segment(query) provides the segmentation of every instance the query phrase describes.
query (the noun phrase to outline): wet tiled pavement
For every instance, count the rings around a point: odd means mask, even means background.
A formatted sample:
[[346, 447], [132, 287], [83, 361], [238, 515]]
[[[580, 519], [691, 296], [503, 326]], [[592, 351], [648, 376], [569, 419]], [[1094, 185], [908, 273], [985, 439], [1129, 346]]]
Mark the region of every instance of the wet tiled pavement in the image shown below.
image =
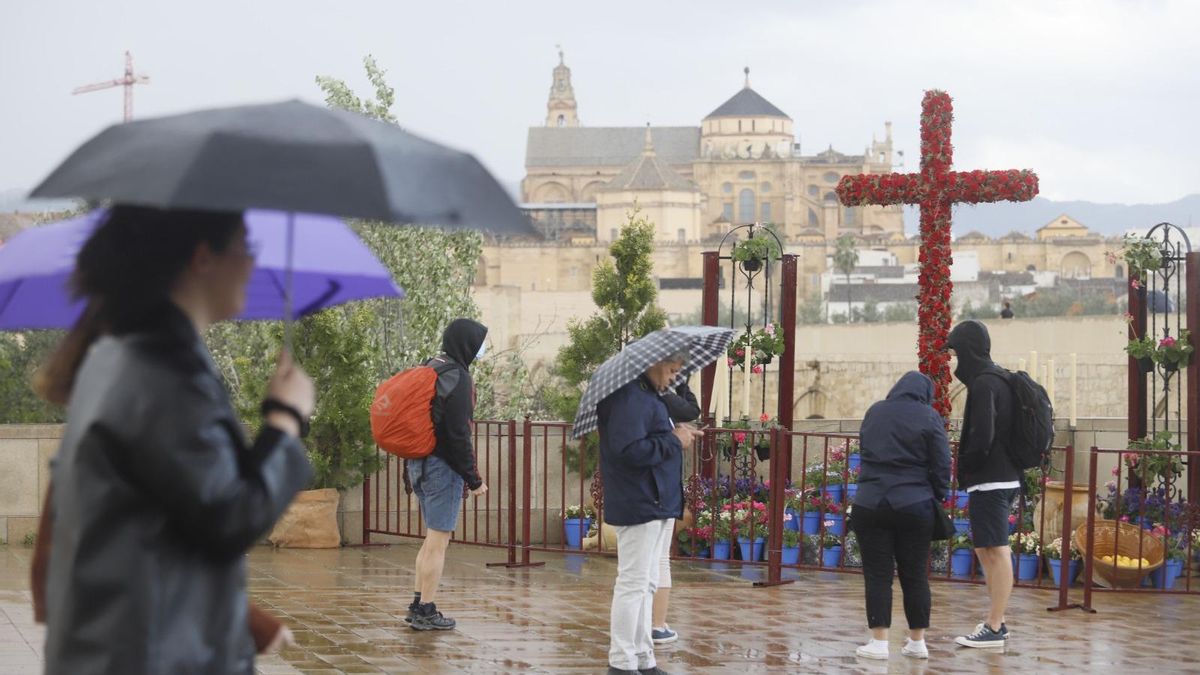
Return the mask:
[[[1008, 621], [1014, 635], [1005, 654], [955, 648], [952, 635], [972, 627], [984, 614], [987, 601], [980, 587], [935, 582], [933, 626], [929, 632], [930, 661], [917, 663], [899, 656], [904, 624], [897, 586], [891, 662], [866, 662], [853, 657], [854, 647], [865, 639], [861, 576], [826, 573], [791, 574], [797, 583], [773, 588], [752, 588], [758, 570], [676, 563], [670, 622], [681, 640], [658, 651], [659, 665], [671, 673], [835, 672], [881, 673], [1034, 672], [1200, 672], [1200, 643], [1184, 625], [1200, 617], [1200, 597], [1096, 594], [1094, 616], [1075, 610], [1051, 614], [1044, 609], [1056, 599], [1049, 590], [1016, 590]], [[577, 555], [534, 555], [547, 566], [533, 569], [488, 568], [485, 563], [502, 560], [503, 551], [453, 545], [438, 605], [459, 622], [457, 631], [417, 634], [402, 621], [411, 590], [415, 544], [393, 546], [319, 551], [255, 549], [250, 555], [252, 593], [257, 601], [285, 619], [294, 630], [300, 646], [258, 661], [261, 673], [347, 673], [390, 672], [457, 673], [604, 673], [606, 661], [608, 610], [615, 561]], [[42, 629], [32, 623], [27, 578], [31, 548], [0, 545], [0, 673], [40, 673]]]

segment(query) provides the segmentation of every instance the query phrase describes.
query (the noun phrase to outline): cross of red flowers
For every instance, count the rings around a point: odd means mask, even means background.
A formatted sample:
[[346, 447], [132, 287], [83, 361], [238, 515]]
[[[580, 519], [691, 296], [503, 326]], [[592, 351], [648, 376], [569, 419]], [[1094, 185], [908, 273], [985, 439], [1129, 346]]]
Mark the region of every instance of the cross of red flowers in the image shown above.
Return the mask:
[[921, 371], [931, 377], [936, 384], [935, 407], [948, 420], [951, 408], [948, 394], [950, 381], [949, 356], [943, 349], [951, 324], [951, 210], [953, 204], [1031, 200], [1038, 192], [1038, 177], [1030, 170], [956, 172], [952, 170], [953, 147], [951, 142], [952, 104], [950, 96], [941, 90], [926, 91], [922, 104], [920, 174], [865, 174], [844, 176], [836, 189], [840, 200], [846, 206], [871, 205], [919, 204], [921, 238], [918, 311], [919, 333], [918, 356]]

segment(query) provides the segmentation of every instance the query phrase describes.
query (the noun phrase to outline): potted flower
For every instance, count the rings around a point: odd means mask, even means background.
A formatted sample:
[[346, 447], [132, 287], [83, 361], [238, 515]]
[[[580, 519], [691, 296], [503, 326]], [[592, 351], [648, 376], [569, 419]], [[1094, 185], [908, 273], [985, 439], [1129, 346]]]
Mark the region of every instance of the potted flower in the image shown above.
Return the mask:
[[[1044, 546], [1043, 551], [1049, 565], [1053, 582], [1057, 586], [1062, 584], [1063, 537], [1058, 537]], [[1066, 584], [1071, 584], [1075, 581], [1082, 567], [1082, 554], [1072, 540], [1067, 556], [1068, 563], [1066, 571]]]
[[823, 518], [824, 526], [827, 532], [831, 532], [835, 535], [840, 537], [844, 535], [846, 531], [845, 526], [845, 518], [841, 504], [826, 500]]
[[713, 520], [711, 512], [707, 510], [698, 510], [693, 525], [680, 531], [677, 537], [681, 545], [681, 553], [699, 558], [708, 558], [714, 535]]
[[950, 569], [952, 575], [958, 577], [965, 577], [970, 576], [973, 565], [973, 555], [971, 542], [966, 532], [961, 532], [950, 539], [951, 552]]
[[[1125, 235], [1121, 254], [1128, 268], [1128, 273], [1131, 279], [1144, 283], [1147, 278], [1147, 273], [1159, 270], [1162, 266], [1163, 254], [1157, 243], [1148, 238]], [[1115, 263], [1115, 255], [1111, 258]]]
[[1179, 455], [1169, 453], [1179, 451], [1179, 445], [1172, 442], [1172, 433], [1168, 431], [1159, 431], [1154, 436], [1133, 440], [1128, 443], [1128, 449], [1142, 452], [1130, 452], [1121, 454], [1123, 461], [1132, 473], [1148, 485], [1176, 478], [1182, 474], [1183, 466]]
[[1031, 531], [1029, 532], [1019, 532], [1011, 534], [1009, 540], [1013, 555], [1014, 570], [1018, 580], [1025, 581], [1033, 580], [1037, 577], [1039, 569], [1040, 538], [1037, 532]]
[[781, 557], [781, 563], [785, 565], [795, 565], [799, 563], [801, 551], [801, 535], [799, 531], [788, 529], [783, 530]]
[[1154, 353], [1154, 361], [1162, 365], [1164, 370], [1168, 372], [1173, 372], [1189, 364], [1194, 349], [1190, 341], [1190, 334], [1188, 330], [1182, 330], [1178, 339], [1168, 335], [1160, 340]]
[[956, 532], [967, 533], [970, 528], [968, 512], [968, 506], [965, 502], [961, 507], [956, 506], [957, 500], [952, 496], [943, 501], [943, 506], [952, 520], [954, 524]]
[[731, 254], [732, 259], [740, 263], [745, 272], [755, 272], [761, 269], [764, 261], [768, 262], [779, 257], [781, 252], [779, 245], [774, 236], [767, 232], [760, 233], [739, 242], [733, 247]]
[[805, 511], [803, 490], [797, 489], [789, 489], [785, 491], [784, 526], [785, 531], [789, 530], [799, 532], [802, 515]]
[[565, 507], [563, 514], [564, 533], [567, 548], [582, 549], [582, 540], [588, 533], [595, 517], [595, 511], [591, 506], [576, 504]]
[[842, 548], [842, 540], [840, 536], [836, 535], [831, 532], [831, 523], [826, 521], [824, 535], [818, 535], [817, 538], [820, 542], [821, 554], [821, 565], [824, 567], [838, 567], [841, 560]]
[[773, 362], [774, 358], [784, 352], [785, 346], [783, 331], [779, 330], [773, 323], [769, 323], [761, 328], [753, 331], [747, 330], [731, 343], [727, 351], [727, 365], [731, 368], [739, 369], [743, 368], [747, 355], [751, 356], [752, 373], [759, 374], [763, 372], [763, 367]]
[[766, 542], [768, 515], [766, 506], [763, 502], [753, 501], [749, 502], [739, 502], [731, 505], [736, 536], [740, 547], [741, 559], [745, 561], [756, 561], [761, 558], [763, 548]]
[[1187, 534], [1175, 535], [1170, 535], [1166, 527], [1158, 526], [1151, 532], [1163, 539], [1165, 560], [1163, 565], [1149, 574], [1150, 583], [1155, 588], [1167, 590], [1172, 589], [1177, 578], [1182, 572], [1187, 555]]
[[1153, 368], [1154, 358], [1156, 351], [1156, 344], [1152, 337], [1147, 336], [1130, 340], [1125, 347], [1125, 351], [1135, 360], [1141, 373], [1149, 373]]
[[847, 465], [850, 470], [857, 472], [861, 469], [861, 446], [858, 440], [847, 441]]
[[732, 541], [736, 529], [733, 518], [733, 512], [726, 508], [730, 505], [725, 505], [721, 510], [714, 514], [713, 527], [712, 558], [718, 560], [727, 560], [731, 558], [732, 546]]

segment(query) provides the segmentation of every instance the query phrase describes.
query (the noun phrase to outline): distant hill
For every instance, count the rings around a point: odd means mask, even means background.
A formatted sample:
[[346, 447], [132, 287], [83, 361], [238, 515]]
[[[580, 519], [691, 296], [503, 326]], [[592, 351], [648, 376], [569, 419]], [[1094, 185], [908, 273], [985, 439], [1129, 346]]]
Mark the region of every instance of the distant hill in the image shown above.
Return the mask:
[[[1039, 197], [1029, 202], [1019, 203], [1005, 202], [973, 206], [967, 205], [956, 206], [953, 213], [954, 233], [960, 235], [975, 230], [993, 237], [998, 237], [1015, 230], [1029, 235], [1061, 214], [1067, 214], [1095, 232], [1106, 235], [1119, 235], [1130, 229], [1145, 228], [1166, 220], [1185, 228], [1191, 224], [1200, 225], [1200, 194], [1192, 194], [1175, 201], [1163, 204], [1107, 204], [1084, 201], [1055, 201]], [[905, 207], [905, 230], [910, 236], [918, 231], [918, 212], [916, 207]]]
[[20, 212], [25, 213], [54, 212], [74, 209], [78, 204], [72, 200], [27, 200], [26, 195], [29, 189], [13, 188], [11, 189], [0, 189], [0, 213]]

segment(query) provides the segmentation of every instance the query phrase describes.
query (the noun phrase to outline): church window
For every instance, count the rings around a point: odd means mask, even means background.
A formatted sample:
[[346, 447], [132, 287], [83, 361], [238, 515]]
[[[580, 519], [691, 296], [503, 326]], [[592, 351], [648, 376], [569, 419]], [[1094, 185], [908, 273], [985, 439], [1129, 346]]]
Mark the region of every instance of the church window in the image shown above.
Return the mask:
[[739, 192], [738, 208], [739, 222], [744, 223], [753, 222], [755, 217], [755, 195], [753, 190], [748, 189], [744, 189]]
[[829, 183], [835, 183], [840, 179], [840, 175], [837, 172], [829, 171], [823, 175], [824, 180]]
[[725, 202], [723, 205], [722, 218], [728, 222], [732, 222], [733, 216], [733, 206], [732, 202]]
[[560, 128], [565, 126], [565, 116], [561, 114], [560, 114], [557, 119], [557, 124]]
[[771, 222], [772, 218], [771, 205], [770, 201], [763, 201], [760, 205], [760, 222]]
[[843, 224], [848, 225], [856, 225], [856, 210], [851, 207], [847, 207], [844, 209]]
[[815, 197], [819, 195], [819, 187], [815, 185], [809, 185], [807, 189], [808, 195]]
[[1115, 265], [1115, 277], [1119, 279], [1124, 277], [1124, 268], [1120, 265]]
[[819, 219], [816, 211], [810, 208], [808, 211], [808, 222], [810, 226], [815, 227], [819, 227]]
[[827, 203], [837, 203], [838, 199], [835, 193], [831, 191], [830, 192], [826, 192], [822, 200]]
[[1013, 254], [1014, 253], [1010, 252], [1008, 253], [1007, 254], [1007, 261], [1010, 262], [1013, 260]]
[[677, 230], [677, 239], [679, 243], [686, 243], [686, 230], [682, 228]]
[[767, 182], [763, 182], [760, 186], [760, 191], [765, 193], [771, 191], [771, 183]]
[[722, 192], [727, 193], [732, 193], [733, 189], [733, 185], [729, 182], [722, 183]]
[[738, 178], [741, 180], [754, 180], [756, 176], [755, 172], [751, 171], [743, 171], [738, 173]]

